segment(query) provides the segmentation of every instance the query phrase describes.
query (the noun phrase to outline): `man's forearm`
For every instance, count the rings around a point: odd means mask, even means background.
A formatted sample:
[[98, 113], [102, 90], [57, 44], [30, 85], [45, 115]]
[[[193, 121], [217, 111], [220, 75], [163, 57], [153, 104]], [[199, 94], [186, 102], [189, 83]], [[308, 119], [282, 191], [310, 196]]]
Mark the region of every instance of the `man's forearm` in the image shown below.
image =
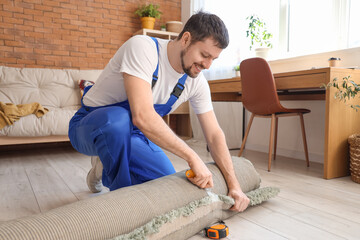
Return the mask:
[[217, 134], [217, 136], [212, 139], [208, 142], [210, 151], [212, 157], [223, 174], [226, 181], [229, 189], [232, 188], [239, 188], [241, 189], [240, 185], [236, 177], [231, 157], [226, 142], [225, 137], [222, 131], [221, 132]]
[[189, 163], [193, 160], [195, 152], [182, 140], [177, 136], [163, 120], [155, 111], [154, 113], [150, 113], [143, 117], [143, 119], [135, 121], [136, 126], [142, 131], [147, 138], [162, 148], [169, 151], [185, 160]]

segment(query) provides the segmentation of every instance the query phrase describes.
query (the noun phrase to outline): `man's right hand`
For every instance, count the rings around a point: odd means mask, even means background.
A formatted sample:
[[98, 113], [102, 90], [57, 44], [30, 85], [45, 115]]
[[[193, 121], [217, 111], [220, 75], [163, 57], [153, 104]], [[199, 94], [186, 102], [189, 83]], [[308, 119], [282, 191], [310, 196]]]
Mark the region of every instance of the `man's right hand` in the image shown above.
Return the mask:
[[189, 163], [190, 168], [191, 168], [195, 175], [196, 176], [192, 178], [188, 178], [190, 182], [191, 182], [195, 185], [201, 188], [209, 188], [213, 187], [213, 183], [212, 174], [204, 163], [199, 157], [196, 161]]

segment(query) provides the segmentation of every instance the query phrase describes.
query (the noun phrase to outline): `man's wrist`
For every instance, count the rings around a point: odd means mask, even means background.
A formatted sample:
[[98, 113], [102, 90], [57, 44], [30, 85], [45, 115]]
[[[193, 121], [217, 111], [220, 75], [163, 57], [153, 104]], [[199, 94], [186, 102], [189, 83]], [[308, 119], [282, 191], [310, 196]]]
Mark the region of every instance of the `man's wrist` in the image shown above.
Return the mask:
[[226, 179], [227, 185], [229, 190], [241, 190], [240, 184], [235, 176], [234, 177], [230, 177]]
[[187, 162], [190, 167], [197, 161], [198, 157], [198, 156], [194, 150], [189, 147], [188, 147], [184, 153], [184, 157], [183, 159]]

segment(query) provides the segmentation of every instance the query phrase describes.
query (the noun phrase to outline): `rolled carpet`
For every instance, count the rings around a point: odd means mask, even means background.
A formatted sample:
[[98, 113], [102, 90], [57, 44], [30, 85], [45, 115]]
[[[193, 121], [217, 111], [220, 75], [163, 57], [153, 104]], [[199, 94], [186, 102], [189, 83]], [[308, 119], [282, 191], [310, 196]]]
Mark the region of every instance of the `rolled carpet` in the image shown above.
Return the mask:
[[[211, 190], [213, 194], [209, 196], [206, 191], [195, 186], [187, 180], [183, 171], [141, 184], [119, 189], [99, 196], [83, 200], [39, 214], [10, 221], [0, 224], [0, 239], [35, 239], [39, 240], [46, 239], [87, 239], [186, 239], [197, 233], [205, 227], [236, 214], [229, 210], [233, 200], [225, 195], [228, 191], [226, 183], [221, 172], [215, 164], [207, 164], [213, 176], [214, 186]], [[270, 189], [260, 190], [260, 177], [249, 160], [243, 158], [233, 157], [233, 162], [236, 175], [244, 192], [253, 194], [253, 205], [277, 194], [276, 189]]]

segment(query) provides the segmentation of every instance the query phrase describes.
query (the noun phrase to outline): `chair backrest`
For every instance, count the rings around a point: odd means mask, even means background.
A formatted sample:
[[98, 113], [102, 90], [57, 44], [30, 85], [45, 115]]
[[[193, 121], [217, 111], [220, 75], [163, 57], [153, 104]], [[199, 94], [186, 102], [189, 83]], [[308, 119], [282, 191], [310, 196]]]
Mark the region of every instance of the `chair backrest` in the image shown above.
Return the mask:
[[287, 111], [280, 104], [273, 75], [271, 71], [270, 67], [266, 60], [262, 58], [251, 58], [242, 61], [240, 65], [241, 80], [242, 88], [242, 101], [245, 108], [249, 111], [255, 114], [263, 115], [272, 114], [278, 112]]

